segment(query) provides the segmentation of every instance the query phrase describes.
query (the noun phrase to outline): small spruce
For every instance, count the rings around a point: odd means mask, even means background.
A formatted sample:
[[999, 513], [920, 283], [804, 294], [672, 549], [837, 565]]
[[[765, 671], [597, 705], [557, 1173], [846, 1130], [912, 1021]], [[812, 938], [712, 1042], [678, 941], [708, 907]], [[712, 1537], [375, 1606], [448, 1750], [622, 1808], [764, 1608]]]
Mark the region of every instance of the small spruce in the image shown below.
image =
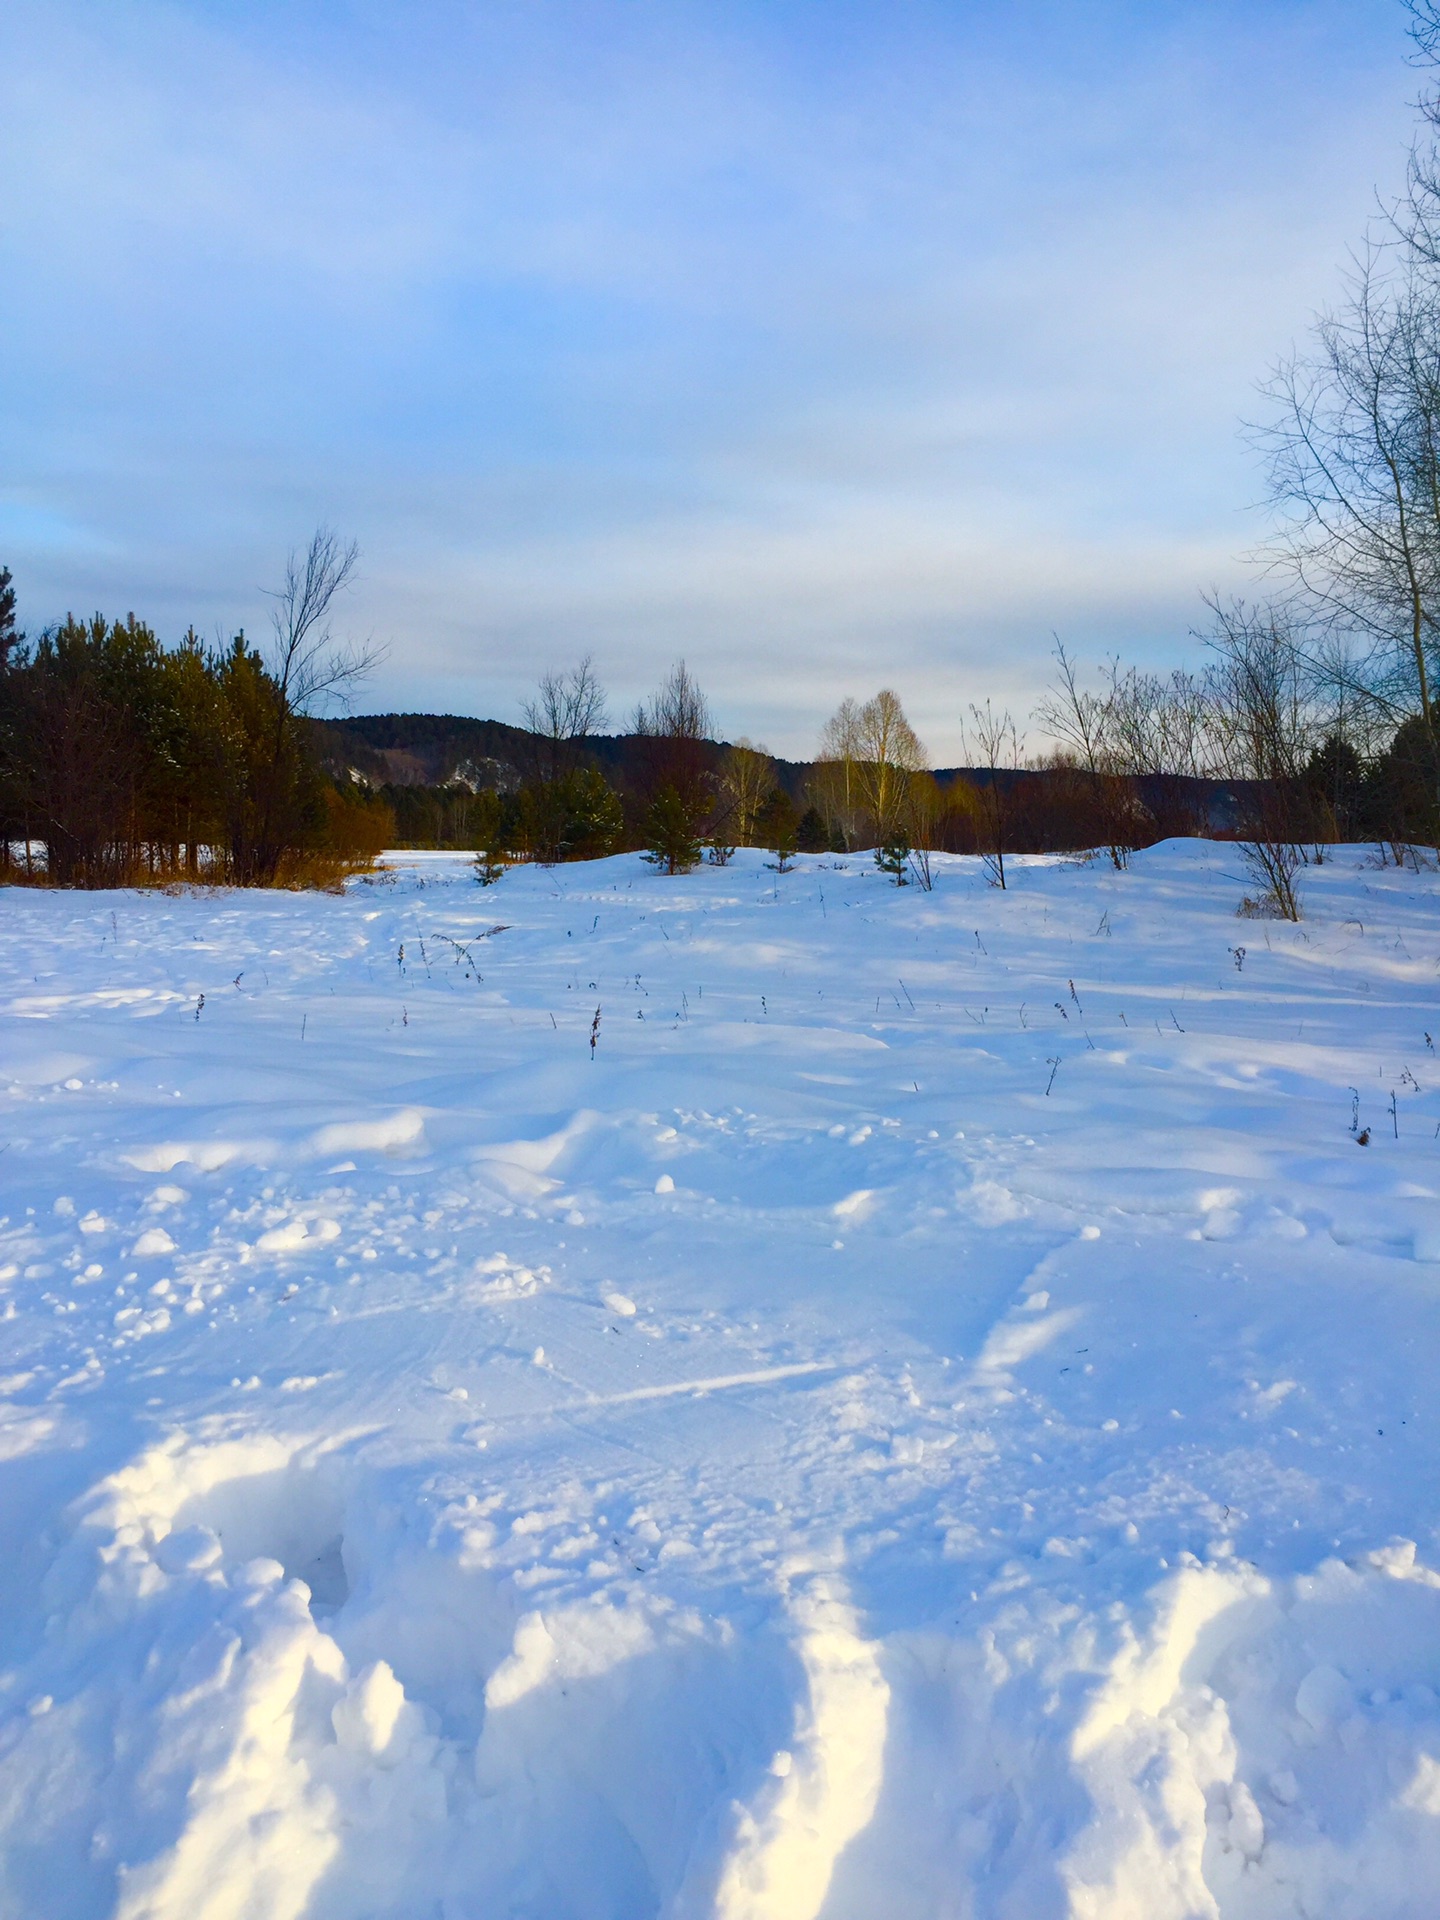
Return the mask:
[[691, 814], [679, 792], [668, 784], [657, 793], [645, 815], [643, 829], [647, 860], [671, 875], [689, 870], [699, 863], [702, 849]]
[[908, 884], [908, 867], [912, 849], [907, 835], [901, 832], [875, 849], [875, 863], [880, 870], [892, 876], [897, 886], [902, 887]]
[[797, 849], [800, 818], [786, 790], [777, 786], [756, 818], [756, 832], [762, 843], [775, 854], [774, 869], [781, 873], [788, 872]]

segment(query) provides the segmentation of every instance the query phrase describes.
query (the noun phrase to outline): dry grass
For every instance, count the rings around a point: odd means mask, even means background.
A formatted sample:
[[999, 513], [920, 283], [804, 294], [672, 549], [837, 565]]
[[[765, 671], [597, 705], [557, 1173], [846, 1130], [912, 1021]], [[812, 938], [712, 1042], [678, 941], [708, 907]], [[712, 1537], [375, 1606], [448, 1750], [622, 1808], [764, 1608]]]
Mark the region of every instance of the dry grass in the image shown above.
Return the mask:
[[[116, 888], [159, 891], [171, 894], [209, 893], [237, 886], [218, 862], [203, 862], [196, 872], [184, 861], [174, 862], [143, 857], [124, 864], [116, 863], [104, 879], [89, 887], [81, 883], [52, 882], [43, 863], [35, 861], [28, 869], [23, 859], [0, 868], [0, 886], [83, 891]], [[377, 855], [369, 852], [339, 852], [324, 849], [291, 853], [284, 857], [270, 887], [282, 890], [340, 893], [347, 878], [376, 871]]]

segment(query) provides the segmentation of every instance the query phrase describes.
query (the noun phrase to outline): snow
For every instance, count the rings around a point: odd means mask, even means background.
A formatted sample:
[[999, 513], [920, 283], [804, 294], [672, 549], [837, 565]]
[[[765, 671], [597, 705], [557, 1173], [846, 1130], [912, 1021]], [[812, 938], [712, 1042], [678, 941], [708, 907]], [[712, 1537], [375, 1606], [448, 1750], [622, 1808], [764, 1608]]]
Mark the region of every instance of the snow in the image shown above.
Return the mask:
[[1371, 1920], [1431, 1913], [1440, 1867], [1440, 1004], [1440, 880], [1342, 850], [1306, 875], [1302, 925], [1241, 919], [1234, 850], [1187, 841], [1107, 865], [1023, 858], [1000, 894], [969, 860], [940, 860], [934, 893], [894, 889], [862, 859], [804, 859], [780, 876], [758, 854], [670, 879], [630, 856], [476, 884], [463, 860], [407, 854], [340, 895], [7, 892], [0, 986], [0, 1913], [74, 1920], [423, 1920], [873, 1920], [1084, 1920]]

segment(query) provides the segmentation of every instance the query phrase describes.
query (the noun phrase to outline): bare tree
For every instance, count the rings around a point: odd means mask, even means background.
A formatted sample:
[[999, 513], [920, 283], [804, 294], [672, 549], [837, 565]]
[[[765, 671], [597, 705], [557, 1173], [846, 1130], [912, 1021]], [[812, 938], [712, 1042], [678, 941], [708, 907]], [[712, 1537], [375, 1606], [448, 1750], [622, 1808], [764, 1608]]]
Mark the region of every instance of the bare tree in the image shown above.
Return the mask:
[[666, 679], [648, 702], [642, 701], [636, 707], [632, 728], [635, 735], [659, 739], [701, 741], [710, 738], [712, 723], [708, 701], [682, 658], [672, 668]]
[[1108, 692], [1098, 693], [1080, 687], [1076, 664], [1057, 637], [1055, 649], [1056, 682], [1038, 708], [1036, 717], [1083, 775], [1096, 821], [1103, 829], [1109, 855], [1117, 871], [1126, 868], [1138, 834], [1140, 811], [1127, 769], [1122, 764], [1119, 735], [1118, 662], [1110, 661]]
[[725, 810], [725, 828], [733, 835], [736, 844], [748, 846], [754, 843], [757, 818], [776, 785], [775, 763], [766, 749], [742, 736], [728, 750], [722, 763], [719, 783], [720, 797]]
[[933, 891], [934, 877], [932, 856], [941, 844], [946, 812], [945, 798], [931, 772], [913, 772], [907, 779], [902, 816], [903, 831], [909, 848], [909, 864], [916, 883], [926, 892]]
[[1201, 825], [1192, 782], [1204, 774], [1207, 705], [1201, 680], [1181, 668], [1166, 674], [1147, 673], [1133, 667], [1123, 670], [1113, 661], [1109, 665], [1107, 690], [1115, 769], [1142, 791], [1157, 834], [1162, 838], [1192, 833]]
[[1238, 784], [1245, 864], [1263, 888], [1263, 905], [1289, 921], [1302, 917], [1297, 875], [1304, 861], [1303, 842], [1309, 831], [1311, 810], [1304, 775], [1319, 732], [1309, 692], [1309, 667], [1282, 608], [1212, 605], [1216, 623], [1209, 643], [1215, 658], [1207, 683], [1211, 722], [1210, 737], [1219, 773]]
[[292, 803], [296, 769], [303, 759], [299, 723], [327, 699], [341, 700], [378, 665], [383, 649], [336, 642], [330, 620], [336, 599], [351, 583], [360, 554], [357, 543], [343, 541], [324, 524], [317, 529], [303, 554], [292, 549], [281, 586], [272, 591], [272, 641], [265, 661], [273, 687], [269, 745], [264, 763], [254, 770], [258, 785], [257, 829], [242, 862], [248, 878], [265, 882], [273, 879], [285, 849], [289, 825], [281, 816]]
[[883, 689], [863, 705], [847, 698], [822, 730], [813, 795], [823, 811], [841, 830], [851, 846], [868, 834], [875, 845], [895, 840], [902, 826], [911, 776], [925, 769], [925, 751], [906, 716], [900, 698], [891, 689]]
[[1095, 777], [1110, 769], [1114, 756], [1112, 704], [1103, 696], [1080, 688], [1077, 665], [1057, 637], [1054, 654], [1058, 678], [1041, 703], [1035, 716], [1050, 734], [1074, 754], [1080, 766]]
[[337, 643], [332, 636], [331, 617], [336, 598], [352, 583], [359, 556], [358, 543], [343, 541], [324, 524], [315, 531], [302, 557], [297, 549], [289, 554], [282, 586], [268, 592], [274, 603], [272, 618], [273, 637], [266, 664], [276, 684], [285, 715], [309, 714], [328, 697], [342, 699], [380, 663], [384, 650], [372, 644]]
[[607, 701], [591, 657], [588, 653], [576, 666], [563, 673], [548, 670], [540, 679], [536, 696], [522, 704], [525, 724], [535, 741], [542, 779], [557, 780], [572, 767], [575, 748], [585, 739], [602, 731], [608, 720]]
[[1413, 258], [1388, 259], [1371, 246], [1357, 264], [1346, 303], [1319, 321], [1313, 350], [1281, 365], [1270, 386], [1277, 416], [1259, 435], [1270, 459], [1272, 493], [1288, 516], [1269, 552], [1315, 612], [1365, 643], [1354, 663], [1356, 690], [1381, 707], [1393, 723], [1416, 711], [1433, 728], [1435, 663], [1440, 644], [1440, 286], [1431, 267]]
[[855, 759], [858, 747], [860, 705], [854, 698], [846, 697], [822, 730], [817, 758], [824, 760], [843, 762]]
[[892, 690], [883, 689], [857, 710], [855, 738], [855, 769], [861, 801], [872, 820], [877, 841], [882, 843], [894, 837], [901, 824], [909, 794], [911, 776], [925, 769], [925, 752], [904, 712], [900, 699]]
[[[1440, 96], [1433, 90], [1422, 94], [1418, 102], [1423, 124], [1412, 143], [1408, 169], [1407, 190], [1391, 216], [1390, 225], [1414, 258], [1433, 266], [1440, 265], [1440, 131]], [[1433, 68], [1440, 64], [1440, 4], [1435, 0], [1404, 0], [1411, 17], [1410, 32], [1415, 51], [1416, 64]]]
[[1013, 801], [1009, 776], [1019, 769], [1023, 741], [1007, 708], [996, 714], [987, 698], [984, 709], [972, 704], [970, 710], [978, 752], [976, 765], [989, 773], [980, 793], [984, 826], [988, 847], [982, 858], [993, 885], [1006, 890], [1005, 859]]
[[848, 696], [822, 729], [808, 795], [825, 820], [829, 833], [838, 835], [846, 848], [853, 848], [861, 838], [861, 805], [856, 767], [859, 755], [859, 703]]
[[707, 699], [683, 660], [677, 661], [657, 692], [636, 706], [631, 729], [639, 744], [643, 794], [653, 813], [663, 794], [673, 795], [688, 836], [697, 836], [711, 804], [713, 783], [710, 775], [712, 720]]
[[580, 744], [607, 724], [606, 699], [591, 658], [588, 654], [568, 672], [546, 671], [540, 679], [535, 697], [524, 702], [522, 709], [529, 737], [526, 750], [530, 779], [522, 797], [522, 817], [530, 853], [542, 864], [552, 864], [562, 857], [572, 816], [574, 782], [581, 766]]
[[[1387, 792], [1385, 814], [1440, 836], [1440, 310], [1440, 92], [1431, 84], [1417, 102], [1422, 118], [1410, 151], [1407, 187], [1378, 233], [1369, 236], [1340, 309], [1322, 318], [1312, 353], [1279, 369], [1280, 422], [1268, 432], [1277, 494], [1292, 510], [1281, 548], [1310, 610], [1328, 615], [1330, 630], [1309, 653], [1317, 676], [1328, 679], [1333, 731], [1326, 750], [1332, 770], [1346, 763], [1351, 740], [1386, 732], [1386, 787], [1408, 762], [1401, 786], [1420, 790], [1402, 803], [1398, 792]], [[1433, 71], [1440, 63], [1440, 0], [1406, 0], [1416, 64]]]

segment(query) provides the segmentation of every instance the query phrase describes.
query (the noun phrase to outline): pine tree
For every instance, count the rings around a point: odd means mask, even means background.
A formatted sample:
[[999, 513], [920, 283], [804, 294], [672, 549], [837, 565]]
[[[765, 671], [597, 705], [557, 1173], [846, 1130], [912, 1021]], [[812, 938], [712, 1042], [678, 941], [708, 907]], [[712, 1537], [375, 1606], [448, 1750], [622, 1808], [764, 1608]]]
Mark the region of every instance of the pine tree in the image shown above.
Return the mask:
[[819, 809], [812, 805], [806, 811], [799, 821], [797, 832], [797, 849], [809, 853], [822, 853], [840, 850], [835, 846], [834, 839]]
[[561, 783], [564, 797], [565, 813], [561, 842], [562, 856], [569, 859], [590, 859], [603, 857], [613, 851], [624, 835], [624, 812], [619, 797], [597, 768], [590, 767], [571, 772]]
[[[0, 877], [9, 880], [12, 838], [24, 837], [27, 841], [16, 778], [16, 758], [19, 742], [15, 694], [12, 690], [0, 703]], [[9, 569], [0, 566], [0, 681], [4, 680], [23, 637], [16, 631], [16, 598]]]
[[701, 846], [691, 814], [680, 794], [673, 786], [666, 785], [659, 790], [646, 813], [642, 829], [646, 850], [645, 859], [671, 874], [687, 871], [700, 862]]
[[775, 866], [779, 872], [787, 872], [798, 845], [799, 816], [785, 789], [776, 786], [756, 818], [755, 831], [760, 843], [776, 854]]
[[0, 567], [0, 672], [4, 671], [10, 663], [10, 653], [25, 637], [16, 630], [16, 596], [12, 581], [12, 576], [8, 567]]
[[908, 865], [911, 853], [911, 846], [907, 835], [902, 830], [877, 848], [874, 856], [877, 867], [894, 878], [896, 885], [902, 887], [908, 884]]

